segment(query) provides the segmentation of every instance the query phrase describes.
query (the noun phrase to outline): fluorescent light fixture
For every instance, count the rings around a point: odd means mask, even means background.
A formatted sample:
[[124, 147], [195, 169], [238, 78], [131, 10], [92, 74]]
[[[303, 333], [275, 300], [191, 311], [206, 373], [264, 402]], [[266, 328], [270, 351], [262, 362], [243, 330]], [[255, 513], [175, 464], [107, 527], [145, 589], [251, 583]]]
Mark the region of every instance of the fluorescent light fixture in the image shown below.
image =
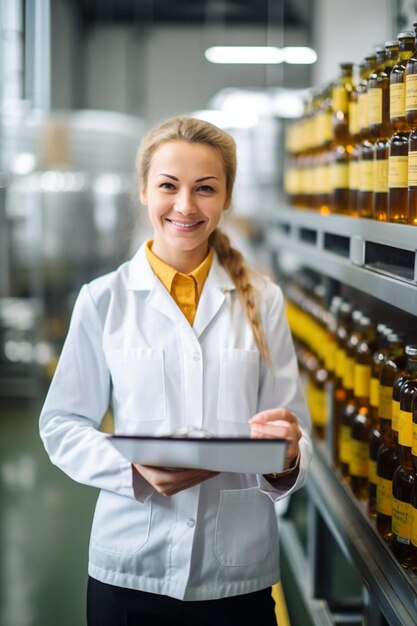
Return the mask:
[[279, 48], [270, 46], [215, 46], [208, 48], [205, 52], [205, 56], [207, 60], [213, 63], [228, 64], [278, 64], [283, 62], [283, 52]]
[[283, 57], [284, 62], [288, 64], [312, 64], [316, 62], [317, 58], [317, 54], [312, 48], [300, 46], [301, 47], [285, 47], [282, 49]]

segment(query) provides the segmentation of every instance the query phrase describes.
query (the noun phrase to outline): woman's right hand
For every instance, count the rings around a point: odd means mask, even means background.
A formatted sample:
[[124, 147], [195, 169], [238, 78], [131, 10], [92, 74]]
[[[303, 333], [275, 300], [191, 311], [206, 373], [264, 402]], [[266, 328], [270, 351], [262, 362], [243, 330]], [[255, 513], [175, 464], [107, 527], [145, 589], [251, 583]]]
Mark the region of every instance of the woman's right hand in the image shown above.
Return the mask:
[[164, 496], [170, 496], [207, 480], [219, 474], [220, 473], [202, 469], [169, 469], [152, 466], [134, 464], [133, 466], [142, 476], [146, 481], [152, 485], [157, 492]]

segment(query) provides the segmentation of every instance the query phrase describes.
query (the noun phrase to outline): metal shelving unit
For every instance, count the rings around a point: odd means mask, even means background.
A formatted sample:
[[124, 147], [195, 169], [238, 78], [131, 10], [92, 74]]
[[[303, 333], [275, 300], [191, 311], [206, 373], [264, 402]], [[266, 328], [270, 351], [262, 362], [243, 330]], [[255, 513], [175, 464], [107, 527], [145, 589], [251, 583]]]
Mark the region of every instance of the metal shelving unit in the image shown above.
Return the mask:
[[[281, 521], [281, 549], [291, 583], [295, 585], [309, 623], [315, 626], [350, 624], [372, 626], [409, 626], [417, 624], [417, 577], [412, 573], [404, 571], [376, 531], [374, 522], [368, 518], [364, 506], [358, 502], [331, 463], [331, 418], [328, 442], [315, 442], [315, 453], [308, 482], [305, 491], [308, 511], [307, 532], [307, 553], [304, 549], [291, 515]], [[390, 224], [336, 215], [326, 216], [307, 210], [284, 209], [277, 211], [264, 227], [265, 241], [279, 268], [281, 262], [288, 263], [289, 258], [295, 260], [295, 265], [310, 268], [331, 279], [360, 291], [393, 307], [393, 317], [398, 309], [417, 317], [417, 229], [413, 226]], [[357, 575], [361, 591], [359, 602], [344, 614], [334, 612], [332, 605], [332, 542], [337, 544], [345, 560]]]
[[273, 252], [285, 251], [293, 254], [308, 266], [336, 280], [349, 285], [385, 302], [412, 314], [417, 314], [417, 228], [413, 226], [385, 223], [336, 215], [324, 216], [312, 211], [300, 210], [279, 210], [271, 219], [266, 230], [266, 238], [267, 244]]

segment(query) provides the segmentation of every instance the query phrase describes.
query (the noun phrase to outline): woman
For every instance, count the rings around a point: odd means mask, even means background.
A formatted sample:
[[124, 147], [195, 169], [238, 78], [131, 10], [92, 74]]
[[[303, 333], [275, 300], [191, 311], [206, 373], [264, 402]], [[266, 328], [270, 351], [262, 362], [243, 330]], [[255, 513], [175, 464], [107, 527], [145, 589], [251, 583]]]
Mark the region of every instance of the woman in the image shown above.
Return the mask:
[[[154, 239], [143, 244], [130, 262], [83, 287], [75, 306], [67, 339], [40, 418], [40, 433], [52, 461], [75, 480], [100, 488], [90, 541], [88, 601], [88, 625], [93, 626], [165, 623], [174, 624], [276, 624], [270, 586], [279, 580], [278, 538], [274, 502], [300, 488], [304, 484], [311, 454], [309, 417], [300, 389], [296, 360], [285, 316], [282, 293], [270, 280], [251, 274], [242, 257], [218, 228], [221, 215], [230, 205], [236, 170], [235, 142], [227, 133], [201, 120], [181, 116], [163, 122], [149, 132], [140, 146], [137, 162], [141, 201], [148, 209]], [[197, 469], [170, 470], [127, 463], [98, 428], [110, 405], [118, 434], [157, 435], [192, 426], [210, 431], [216, 436], [249, 436], [257, 438], [286, 438], [288, 442], [284, 473], [269, 475], [221, 473]]]

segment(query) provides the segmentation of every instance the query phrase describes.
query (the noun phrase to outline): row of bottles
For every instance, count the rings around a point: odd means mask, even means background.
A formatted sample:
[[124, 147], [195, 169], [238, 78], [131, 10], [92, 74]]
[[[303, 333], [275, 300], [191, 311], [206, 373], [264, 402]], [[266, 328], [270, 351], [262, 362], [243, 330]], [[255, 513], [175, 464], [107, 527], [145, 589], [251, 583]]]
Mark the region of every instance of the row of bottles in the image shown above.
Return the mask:
[[341, 63], [339, 79], [312, 92], [303, 116], [288, 128], [286, 146], [288, 157], [284, 185], [290, 202], [294, 207], [318, 209], [323, 214], [334, 213], [406, 224], [417, 225], [417, 41], [415, 32], [407, 31], [398, 34], [397, 40], [387, 41], [384, 46], [379, 46], [357, 66], [355, 78], [353, 63]]
[[408, 343], [402, 334], [384, 324], [375, 325], [368, 316], [337, 296], [333, 298], [328, 309], [325, 305], [322, 288], [306, 283], [305, 279], [290, 284], [286, 290], [287, 313], [305, 386], [315, 434], [318, 439], [331, 439], [333, 464], [338, 468], [341, 479], [347, 484], [366, 510], [369, 517], [375, 520], [376, 530], [389, 544], [395, 556], [404, 567], [417, 569], [417, 345]]

